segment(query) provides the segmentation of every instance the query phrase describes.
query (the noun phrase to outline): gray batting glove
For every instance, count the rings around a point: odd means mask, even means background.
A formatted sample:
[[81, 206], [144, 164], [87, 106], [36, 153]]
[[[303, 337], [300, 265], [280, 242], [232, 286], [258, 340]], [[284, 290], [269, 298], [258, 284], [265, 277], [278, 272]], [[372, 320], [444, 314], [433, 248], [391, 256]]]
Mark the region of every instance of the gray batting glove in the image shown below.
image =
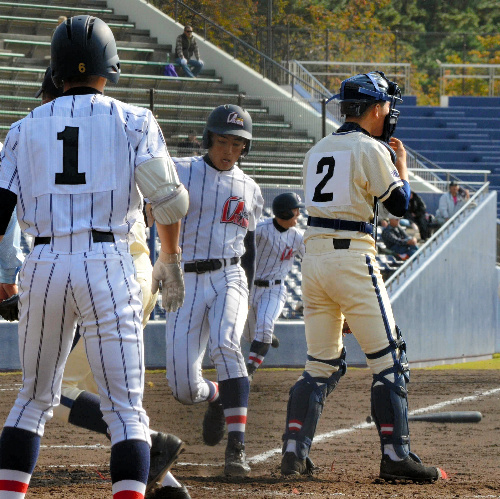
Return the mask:
[[181, 307], [184, 301], [185, 293], [183, 274], [180, 264], [181, 254], [168, 254], [160, 251], [158, 258], [155, 263], [152, 274], [152, 294], [157, 293], [160, 281], [162, 285], [162, 306], [166, 312], [174, 312]]

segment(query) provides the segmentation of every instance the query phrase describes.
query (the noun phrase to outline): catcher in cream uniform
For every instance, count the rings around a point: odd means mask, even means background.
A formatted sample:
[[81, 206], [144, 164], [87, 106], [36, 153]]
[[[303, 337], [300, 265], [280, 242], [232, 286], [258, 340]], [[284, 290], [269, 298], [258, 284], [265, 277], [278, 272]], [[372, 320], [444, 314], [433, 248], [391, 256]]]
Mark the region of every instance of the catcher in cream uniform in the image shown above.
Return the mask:
[[302, 263], [302, 283], [305, 329], [308, 348], [305, 370], [291, 390], [288, 404], [281, 470], [283, 475], [305, 474], [312, 470], [309, 452], [326, 397], [332, 392], [346, 369], [345, 354], [342, 338], [344, 316], [367, 358], [367, 363], [372, 373], [371, 405], [381, 444], [380, 478], [387, 480], [411, 480], [419, 482], [432, 482], [440, 476], [437, 468], [424, 466], [410, 448], [406, 384], [409, 380], [409, 369], [406, 357], [406, 345], [393, 317], [391, 306], [377, 262], [373, 226], [378, 200], [394, 215], [402, 216], [407, 209], [410, 193], [404, 145], [392, 137], [399, 113], [394, 106], [401, 101], [401, 91], [379, 71], [355, 76], [342, 82], [339, 98], [346, 121], [336, 132], [325, 137], [309, 150], [304, 161], [304, 182], [305, 202], [309, 217], [305, 235], [306, 253]]

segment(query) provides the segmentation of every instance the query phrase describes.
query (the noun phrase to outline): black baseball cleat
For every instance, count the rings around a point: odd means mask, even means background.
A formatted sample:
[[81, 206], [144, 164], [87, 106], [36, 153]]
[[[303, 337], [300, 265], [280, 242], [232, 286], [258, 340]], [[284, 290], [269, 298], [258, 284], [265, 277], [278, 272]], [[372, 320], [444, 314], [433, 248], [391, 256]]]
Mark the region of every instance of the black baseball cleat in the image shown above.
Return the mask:
[[294, 452], [285, 452], [282, 458], [281, 467], [281, 475], [291, 475], [312, 474], [314, 468], [314, 464], [309, 458], [301, 459], [296, 456]]
[[225, 420], [224, 411], [220, 400], [208, 403], [208, 407], [205, 413], [203, 421], [203, 429], [202, 434], [203, 440], [206, 445], [213, 446], [217, 445], [221, 441], [224, 436], [225, 430]]
[[249, 465], [247, 464], [245, 450], [245, 445], [241, 442], [235, 439], [230, 439], [228, 442], [225, 453], [225, 461], [224, 474], [229, 477], [244, 477], [248, 476], [251, 470]]
[[414, 458], [411, 454], [400, 461], [392, 461], [387, 454], [382, 457], [380, 468], [380, 478], [387, 481], [402, 481], [425, 482], [435, 482], [441, 475], [440, 470], [435, 467], [425, 467], [416, 457]]
[[192, 499], [186, 487], [184, 486], [178, 487], [168, 486], [164, 486], [156, 489], [150, 494], [145, 496], [145, 499]]
[[278, 337], [273, 334], [272, 335], [272, 339], [271, 346], [274, 348], [278, 348], [280, 344]]
[[151, 435], [151, 439], [152, 443], [150, 451], [150, 468], [146, 490], [146, 495], [161, 487], [161, 482], [171, 467], [175, 462], [179, 456], [184, 450], [185, 446], [184, 442], [174, 435], [159, 432]]
[[253, 380], [253, 377], [256, 371], [257, 367], [253, 364], [250, 363], [246, 365], [249, 382], [250, 384]]

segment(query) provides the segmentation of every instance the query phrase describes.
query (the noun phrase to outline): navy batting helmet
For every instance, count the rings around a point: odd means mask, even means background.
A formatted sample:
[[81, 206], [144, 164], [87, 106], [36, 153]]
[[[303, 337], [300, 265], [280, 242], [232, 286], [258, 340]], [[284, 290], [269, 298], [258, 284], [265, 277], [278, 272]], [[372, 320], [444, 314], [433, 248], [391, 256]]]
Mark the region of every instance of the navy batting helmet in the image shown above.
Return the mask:
[[202, 146], [207, 149], [212, 145], [211, 137], [211, 133], [215, 133], [219, 135], [232, 135], [244, 138], [247, 142], [241, 156], [245, 156], [250, 151], [252, 135], [252, 120], [250, 114], [242, 108], [236, 105], [228, 104], [219, 106], [212, 111], [209, 116], [206, 123], [203, 134], [203, 139]]
[[341, 84], [340, 93], [330, 98], [329, 100], [336, 98], [341, 101], [341, 113], [347, 116], [354, 117], [359, 117], [373, 104], [386, 101], [390, 102], [390, 111], [385, 120], [383, 134], [380, 139], [387, 142], [395, 130], [400, 112], [395, 109], [396, 104], [402, 102], [401, 96], [401, 92], [397, 84], [387, 79], [383, 72], [377, 71], [364, 74], [359, 74], [345, 80]]
[[42, 84], [38, 91], [36, 92], [35, 97], [38, 98], [43, 93], [48, 94], [55, 98], [60, 97], [63, 93], [61, 88], [58, 88], [54, 85], [51, 74], [52, 72], [50, 66], [46, 70]]
[[275, 197], [272, 204], [272, 210], [274, 215], [278, 218], [284, 220], [288, 220], [293, 218], [294, 214], [292, 210], [296, 208], [300, 208], [304, 206], [301, 200], [300, 196], [293, 192], [285, 192]]
[[58, 26], [53, 35], [51, 43], [51, 59], [52, 77], [57, 88], [62, 86], [65, 79], [93, 75], [102, 76], [114, 83], [118, 82], [120, 74], [120, 64], [115, 41], [112, 31], [106, 23], [98, 18], [84, 15], [69, 18]]

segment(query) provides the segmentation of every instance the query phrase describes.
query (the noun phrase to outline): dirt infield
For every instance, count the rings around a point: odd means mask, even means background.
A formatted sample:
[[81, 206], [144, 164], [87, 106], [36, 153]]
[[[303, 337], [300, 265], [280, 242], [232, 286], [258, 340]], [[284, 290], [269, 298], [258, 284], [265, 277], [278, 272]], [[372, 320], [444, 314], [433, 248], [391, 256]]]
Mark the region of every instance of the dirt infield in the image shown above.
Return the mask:
[[[171, 397], [163, 372], [148, 373], [145, 403], [153, 428], [174, 433], [186, 441], [187, 449], [173, 469], [175, 476], [187, 485], [193, 499], [202, 498], [340, 497], [365, 498], [381, 497], [418, 498], [500, 498], [500, 375], [496, 370], [412, 370], [409, 388], [410, 411], [439, 404], [433, 411], [469, 410], [480, 411], [484, 417], [481, 422], [464, 424], [411, 422], [412, 449], [425, 463], [437, 465], [446, 471], [449, 479], [428, 485], [379, 483], [377, 478], [380, 455], [379, 442], [375, 428], [365, 422], [370, 410], [369, 394], [371, 377], [367, 369], [349, 369], [346, 375], [328, 399], [317, 432], [311, 455], [317, 469], [312, 477], [285, 479], [279, 473], [281, 437], [284, 427], [288, 391], [295, 381], [300, 370], [264, 370], [256, 374], [251, 390], [247, 434], [247, 453], [252, 469], [252, 476], [242, 481], [229, 481], [222, 476], [224, 443], [211, 447], [203, 446], [201, 439], [201, 426], [205, 405], [183, 406]], [[71, 426], [58, 427], [55, 422], [49, 422], [39, 459], [27, 497], [46, 498], [97, 498], [112, 497], [108, 464], [110, 452], [109, 443], [105, 437]], [[0, 376], [1, 404], [0, 417], [3, 421], [15, 397], [14, 384], [20, 381], [19, 373]], [[209, 378], [214, 379], [214, 373], [207, 373]]]

